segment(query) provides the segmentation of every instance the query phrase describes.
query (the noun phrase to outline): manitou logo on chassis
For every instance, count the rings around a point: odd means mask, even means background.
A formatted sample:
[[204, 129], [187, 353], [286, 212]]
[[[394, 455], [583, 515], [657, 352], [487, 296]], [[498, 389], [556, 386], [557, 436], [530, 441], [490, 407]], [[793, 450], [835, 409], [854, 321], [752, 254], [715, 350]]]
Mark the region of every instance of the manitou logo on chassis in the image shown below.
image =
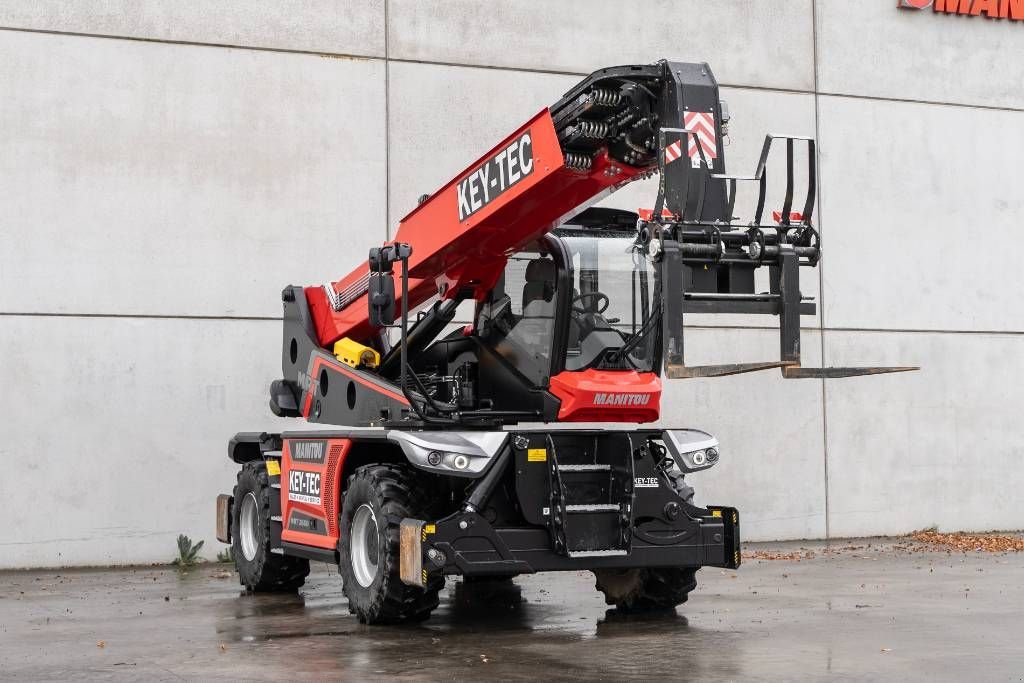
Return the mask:
[[643, 406], [648, 404], [650, 399], [650, 394], [620, 393], [595, 393], [593, 405], [624, 406]]
[[932, 7], [935, 13], [956, 14], [970, 16], [985, 16], [992, 19], [1008, 19], [1018, 21], [1024, 20], [1024, 0], [898, 0], [898, 7], [902, 9], [922, 10]]
[[458, 205], [460, 222], [477, 212], [533, 171], [533, 151], [530, 131], [528, 130], [522, 135], [475, 170], [458, 183]]
[[290, 443], [291, 460], [309, 463], [323, 463], [326, 446], [325, 442], [321, 441], [299, 441]]

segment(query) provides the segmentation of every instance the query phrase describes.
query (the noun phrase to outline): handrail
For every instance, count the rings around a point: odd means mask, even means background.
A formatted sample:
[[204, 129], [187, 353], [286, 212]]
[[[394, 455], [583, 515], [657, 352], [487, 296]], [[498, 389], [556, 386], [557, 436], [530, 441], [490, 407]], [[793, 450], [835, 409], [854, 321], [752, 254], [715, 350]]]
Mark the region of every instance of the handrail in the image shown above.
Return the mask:
[[726, 180], [729, 188], [728, 199], [728, 215], [731, 223], [735, 200], [737, 181], [759, 181], [759, 195], [752, 227], [774, 227], [761, 224], [767, 189], [767, 162], [771, 151], [772, 143], [776, 140], [786, 140], [786, 187], [780, 225], [786, 227], [791, 225], [791, 213], [794, 188], [794, 169], [793, 158], [795, 141], [803, 141], [807, 143], [808, 159], [807, 191], [801, 216], [800, 225], [810, 225], [816, 199], [816, 142], [812, 137], [797, 135], [766, 134], [755, 172], [749, 176], [722, 174], [709, 174], [712, 179]]

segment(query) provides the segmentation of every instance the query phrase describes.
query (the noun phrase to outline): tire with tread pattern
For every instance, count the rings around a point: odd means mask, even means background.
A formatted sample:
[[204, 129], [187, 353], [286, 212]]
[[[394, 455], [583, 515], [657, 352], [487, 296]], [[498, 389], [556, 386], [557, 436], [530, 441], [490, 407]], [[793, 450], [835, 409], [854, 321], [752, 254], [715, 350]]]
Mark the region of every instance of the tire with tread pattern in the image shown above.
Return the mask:
[[[624, 611], [667, 609], [675, 607], [686, 602], [690, 592], [696, 588], [696, 573], [700, 567], [682, 567], [678, 568], [652, 568], [621, 570], [595, 570], [596, 588], [604, 594], [606, 603]], [[682, 472], [674, 470], [667, 473], [673, 488], [686, 504], [694, 505], [695, 489], [688, 485]]]
[[[424, 485], [423, 477], [410, 467], [393, 464], [378, 464], [361, 466], [349, 477], [341, 505], [339, 553], [340, 557], [339, 568], [343, 581], [343, 591], [349, 601], [349, 610], [364, 624], [388, 624], [425, 620], [439, 604], [438, 592], [444, 585], [444, 577], [432, 575], [426, 588], [410, 586], [402, 582], [399, 575], [400, 549], [400, 521], [406, 518], [430, 519], [430, 487]], [[353, 563], [353, 521], [358, 510], [365, 507], [372, 511], [372, 527], [367, 523], [368, 534], [375, 534], [375, 538], [357, 540], [365, 545], [365, 553], [375, 555], [371, 581], [365, 586], [358, 581]]]
[[[233, 556], [240, 583], [250, 592], [293, 592], [303, 585], [309, 572], [309, 563], [307, 559], [287, 556], [271, 552], [271, 497], [279, 492], [271, 487], [265, 464], [262, 460], [244, 463], [237, 476], [237, 482], [233, 492], [234, 500], [231, 512], [231, 532]], [[241, 539], [240, 516], [243, 502], [250, 494], [255, 500], [256, 515], [252, 529], [256, 545], [254, 556], [248, 559], [243, 552]]]
[[595, 570], [596, 588], [604, 594], [606, 603], [624, 611], [635, 611], [665, 609], [673, 608], [687, 601], [689, 593], [696, 588], [696, 573], [699, 568], [690, 567], [678, 568], [651, 568], [620, 570]]

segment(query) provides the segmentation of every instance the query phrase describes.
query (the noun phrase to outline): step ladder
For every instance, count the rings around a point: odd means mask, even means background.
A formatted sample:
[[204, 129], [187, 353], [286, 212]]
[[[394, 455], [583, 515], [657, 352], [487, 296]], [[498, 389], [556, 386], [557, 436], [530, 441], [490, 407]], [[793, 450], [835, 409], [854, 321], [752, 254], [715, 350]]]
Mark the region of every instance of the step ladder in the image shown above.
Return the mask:
[[550, 503], [545, 512], [556, 551], [573, 558], [582, 557], [626, 555], [630, 551], [633, 504], [633, 447], [629, 434], [614, 433], [583, 436], [576, 434], [548, 435]]

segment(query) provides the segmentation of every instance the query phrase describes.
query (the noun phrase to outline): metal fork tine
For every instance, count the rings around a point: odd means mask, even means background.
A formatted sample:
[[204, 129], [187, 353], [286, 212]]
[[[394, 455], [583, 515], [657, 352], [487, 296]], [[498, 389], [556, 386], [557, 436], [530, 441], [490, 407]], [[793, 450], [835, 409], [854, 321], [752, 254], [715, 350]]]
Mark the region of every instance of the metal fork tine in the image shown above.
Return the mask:
[[793, 365], [782, 368], [783, 377], [789, 379], [812, 378], [842, 378], [893, 373], [916, 371], [921, 369], [915, 366], [903, 366], [885, 367], [881, 366], [871, 367], [840, 367], [808, 368]]
[[667, 364], [665, 368], [666, 377], [671, 379], [704, 378], [727, 376], [777, 368], [785, 369], [793, 363], [782, 361], [774, 362], [746, 363], [694, 366], [690, 366], [675, 364]]

